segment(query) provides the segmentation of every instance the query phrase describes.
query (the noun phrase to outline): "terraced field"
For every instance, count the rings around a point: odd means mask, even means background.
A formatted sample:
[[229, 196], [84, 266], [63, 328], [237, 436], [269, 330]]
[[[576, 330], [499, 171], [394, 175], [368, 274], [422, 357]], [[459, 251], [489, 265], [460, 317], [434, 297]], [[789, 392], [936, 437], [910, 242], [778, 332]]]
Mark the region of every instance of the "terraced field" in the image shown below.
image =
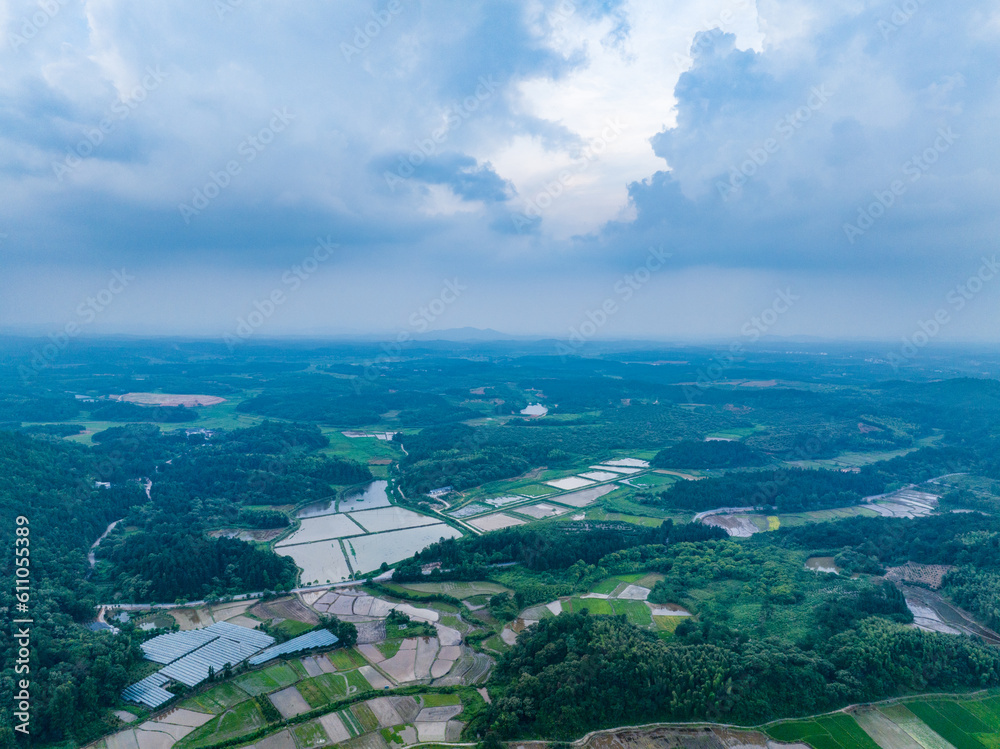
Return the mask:
[[963, 698], [919, 698], [862, 708], [850, 713], [844, 713], [803, 720], [781, 722], [770, 726], [766, 731], [772, 738], [782, 741], [806, 743], [815, 749], [1000, 749], [1000, 698], [994, 689], [992, 694]]

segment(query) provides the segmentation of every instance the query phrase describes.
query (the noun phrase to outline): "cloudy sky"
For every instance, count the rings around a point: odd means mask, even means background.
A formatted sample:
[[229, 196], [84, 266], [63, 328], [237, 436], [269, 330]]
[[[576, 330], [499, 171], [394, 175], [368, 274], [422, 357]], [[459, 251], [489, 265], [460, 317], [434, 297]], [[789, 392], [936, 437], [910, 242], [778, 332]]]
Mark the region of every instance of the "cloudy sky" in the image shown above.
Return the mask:
[[385, 0], [345, 2], [0, 0], [0, 330], [49, 331], [187, 333], [207, 336], [410, 332], [468, 326], [565, 337], [740, 338], [750, 329], [771, 335], [901, 339], [931, 327], [934, 341], [1000, 338], [1000, 211], [1000, 8], [989, 0], [942, 3], [923, 0]]

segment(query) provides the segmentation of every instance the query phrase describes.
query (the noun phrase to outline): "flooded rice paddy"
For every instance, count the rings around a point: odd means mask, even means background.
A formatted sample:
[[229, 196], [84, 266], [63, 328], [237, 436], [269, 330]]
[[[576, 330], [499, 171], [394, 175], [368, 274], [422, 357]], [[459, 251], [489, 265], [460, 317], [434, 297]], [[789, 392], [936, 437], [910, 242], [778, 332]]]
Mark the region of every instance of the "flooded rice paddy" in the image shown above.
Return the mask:
[[354, 573], [365, 573], [375, 571], [384, 563], [391, 565], [410, 556], [442, 538], [453, 538], [461, 535], [458, 531], [437, 519], [391, 504], [386, 491], [387, 481], [376, 481], [339, 499], [307, 505], [298, 514], [300, 528], [274, 546], [276, 552], [292, 558], [301, 570], [301, 584], [337, 582], [351, 578]]

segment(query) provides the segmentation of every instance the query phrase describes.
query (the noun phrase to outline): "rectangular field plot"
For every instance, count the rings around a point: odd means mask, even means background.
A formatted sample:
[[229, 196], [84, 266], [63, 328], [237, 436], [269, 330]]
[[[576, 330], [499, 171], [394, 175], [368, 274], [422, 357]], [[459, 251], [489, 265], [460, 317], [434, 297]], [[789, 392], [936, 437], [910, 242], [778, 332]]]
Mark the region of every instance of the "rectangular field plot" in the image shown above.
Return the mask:
[[989, 726], [991, 731], [1000, 735], [1000, 696], [985, 699], [966, 702], [962, 704], [967, 710], [975, 715], [980, 721]]
[[287, 538], [276, 544], [275, 549], [297, 544], [301, 544], [362, 534], [366, 531], [351, 519], [349, 515], [334, 514], [302, 519], [300, 528]]
[[415, 552], [420, 551], [441, 538], [455, 538], [461, 535], [459, 531], [439, 521], [436, 524], [352, 538], [344, 542], [345, 546], [350, 545], [353, 549], [351, 563], [356, 571], [365, 572], [376, 570], [384, 562], [390, 565], [412, 556]]
[[519, 519], [504, 513], [496, 513], [485, 516], [467, 522], [484, 531], [493, 531], [525, 524], [525, 520]]
[[484, 499], [483, 501], [495, 508], [499, 508], [511, 504], [524, 501], [528, 497], [517, 495], [510, 495], [506, 496], [502, 496]]
[[461, 508], [447, 512], [448, 515], [455, 518], [464, 518], [491, 511], [494, 509], [484, 504], [472, 503]]
[[944, 700], [908, 703], [907, 707], [936, 733], [958, 749], [986, 749], [974, 734], [990, 734], [990, 728], [970, 712], [956, 702]]
[[905, 705], [899, 704], [879, 706], [879, 712], [885, 716], [926, 749], [953, 749], [952, 745], [927, 725]]
[[642, 476], [622, 479], [621, 482], [629, 485], [643, 487], [663, 487], [677, 482], [675, 478], [653, 473], [649, 473]]
[[400, 588], [421, 593], [444, 593], [460, 599], [463, 599], [479, 595], [492, 595], [500, 593], [512, 593], [510, 589], [496, 583], [488, 582], [442, 582], [440, 583], [408, 583], [400, 586]]
[[896, 724], [876, 709], [867, 709], [859, 712], [855, 717], [858, 724], [864, 731], [884, 749], [923, 749], [925, 748]]
[[519, 514], [531, 517], [535, 519], [542, 519], [557, 516], [569, 511], [565, 508], [557, 507], [553, 505], [542, 503], [517, 508], [513, 510]]
[[543, 482], [548, 485], [563, 490], [572, 490], [590, 486], [593, 482], [587, 479], [577, 477], [572, 477], [564, 478]]
[[366, 665], [367, 661], [354, 649], [345, 649], [341, 648], [328, 653], [329, 660], [338, 671], [348, 670], [360, 667]]
[[602, 485], [561, 495], [557, 497], [553, 497], [551, 501], [554, 501], [577, 508], [584, 507], [590, 504], [609, 493], [615, 491], [617, 487], [613, 485]]
[[302, 584], [307, 584], [328, 582], [339, 582], [349, 577], [351, 573], [343, 554], [338, 541], [320, 541], [314, 543], [277, 548], [276, 553], [291, 557], [302, 571], [301, 578]]
[[210, 721], [183, 738], [176, 746], [192, 749], [236, 738], [264, 726], [266, 722], [254, 701], [249, 700], [238, 705], [224, 714], [217, 716]]
[[587, 609], [591, 615], [613, 615], [614, 613], [610, 600], [599, 598], [588, 598], [574, 597], [562, 602], [563, 610], [569, 613], [578, 613], [584, 609]]
[[839, 714], [814, 719], [781, 723], [767, 729], [768, 734], [779, 741], [807, 743], [815, 749], [881, 749], [877, 743], [866, 733], [861, 728], [851, 715]]
[[374, 533], [433, 524], [441, 522], [438, 519], [426, 516], [398, 506], [392, 506], [350, 513], [350, 517], [369, 532]]
[[199, 710], [215, 714], [223, 713], [227, 708], [249, 699], [250, 695], [229, 682], [221, 684], [182, 703], [181, 707], [188, 709]]
[[248, 694], [255, 696], [278, 690], [293, 684], [300, 678], [290, 665], [284, 663], [280, 663], [267, 668], [238, 676], [233, 679], [232, 683]]
[[596, 465], [590, 467], [593, 469], [603, 471], [611, 472], [623, 475], [628, 475], [641, 472], [644, 469], [636, 468], [608, 465]]
[[584, 473], [578, 474], [578, 476], [589, 480], [601, 482], [611, 480], [619, 477], [618, 473], [606, 471], [590, 471]]
[[301, 681], [298, 685], [298, 691], [312, 709], [324, 706], [347, 696], [348, 690], [348, 685], [345, 675], [341, 673], [325, 674]]
[[535, 498], [547, 496], [556, 492], [555, 488], [542, 484], [529, 484], [516, 489], [527, 498]]

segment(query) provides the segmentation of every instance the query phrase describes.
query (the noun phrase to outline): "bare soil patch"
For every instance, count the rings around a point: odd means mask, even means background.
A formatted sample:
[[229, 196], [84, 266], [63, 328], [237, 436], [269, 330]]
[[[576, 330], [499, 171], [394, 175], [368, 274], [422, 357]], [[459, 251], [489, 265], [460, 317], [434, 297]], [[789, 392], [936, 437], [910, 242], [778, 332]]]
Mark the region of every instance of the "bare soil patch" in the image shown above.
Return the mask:
[[187, 394], [167, 394], [136, 392], [114, 397], [114, 400], [123, 401], [146, 406], [164, 406], [171, 407], [182, 406], [189, 407], [217, 405], [226, 401], [226, 399], [218, 396]]
[[910, 562], [906, 564], [888, 569], [885, 577], [893, 582], [914, 583], [925, 585], [934, 590], [941, 589], [943, 577], [954, 567], [949, 565], [928, 565]]
[[271, 694], [269, 698], [283, 718], [289, 718], [309, 711], [311, 708], [298, 691], [294, 685], [285, 689]]
[[257, 603], [250, 609], [249, 613], [261, 620], [288, 619], [316, 625], [319, 621], [317, 614], [306, 606], [294, 596]]

